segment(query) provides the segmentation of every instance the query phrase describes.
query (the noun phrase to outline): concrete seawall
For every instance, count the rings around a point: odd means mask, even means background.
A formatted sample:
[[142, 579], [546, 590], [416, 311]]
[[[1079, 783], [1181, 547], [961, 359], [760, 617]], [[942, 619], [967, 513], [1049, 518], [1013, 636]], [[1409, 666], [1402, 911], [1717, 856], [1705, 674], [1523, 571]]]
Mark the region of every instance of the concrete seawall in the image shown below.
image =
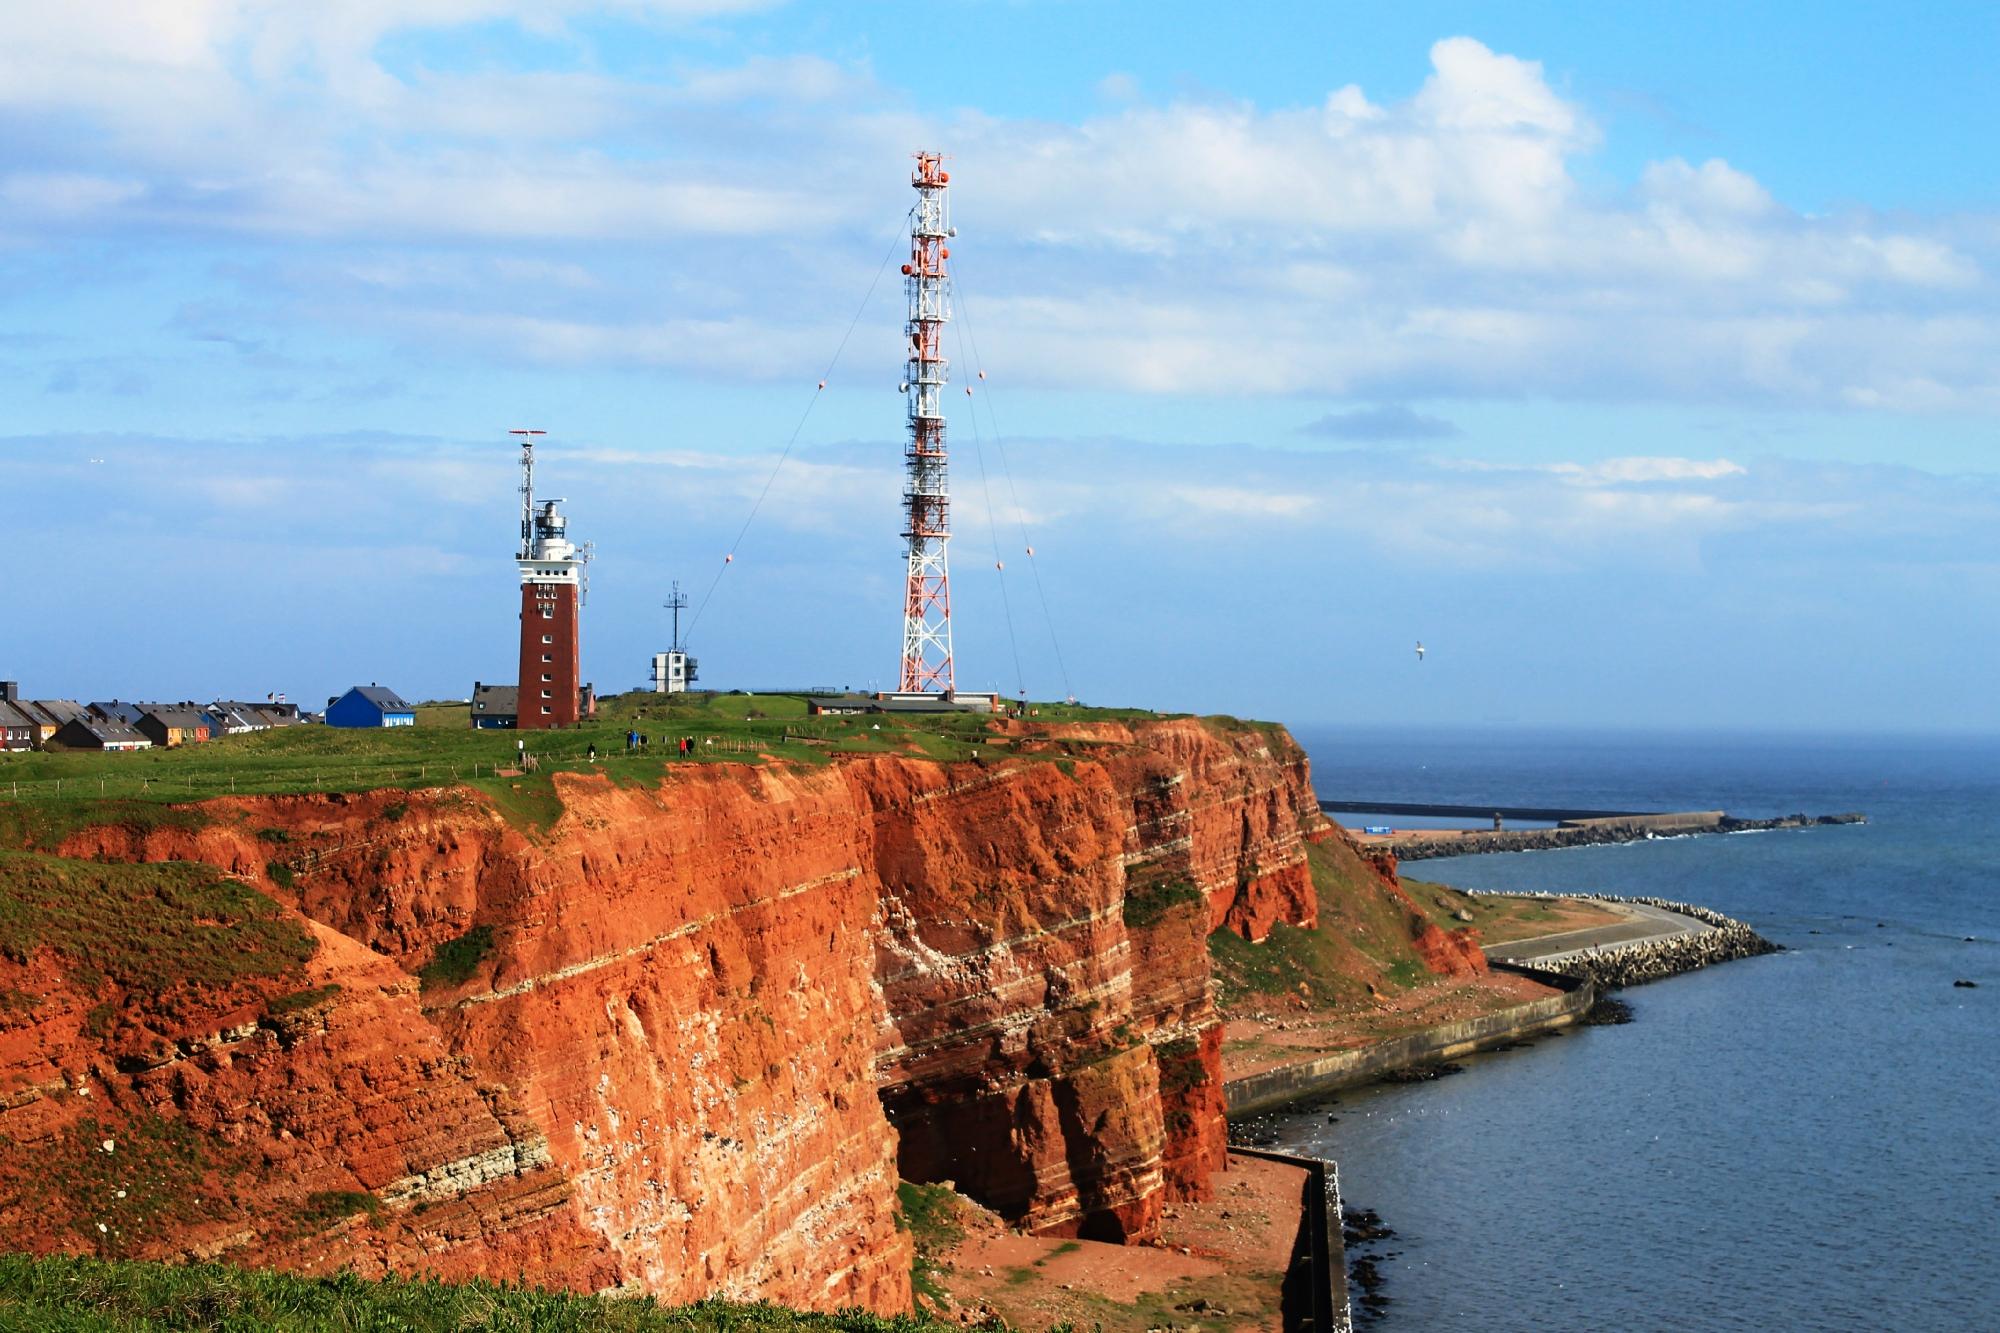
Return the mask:
[[1438, 1026], [1401, 1037], [1245, 1075], [1227, 1082], [1224, 1089], [1227, 1112], [1232, 1116], [1371, 1081], [1410, 1066], [1452, 1058], [1532, 1034], [1573, 1024], [1591, 1009], [1599, 993], [1595, 984], [1586, 979], [1523, 967], [1509, 967], [1564, 992], [1498, 1012]]
[[1331, 1160], [1232, 1145], [1228, 1153], [1301, 1167], [1308, 1175], [1303, 1195], [1297, 1259], [1306, 1288], [1297, 1310], [1286, 1309], [1288, 1327], [1308, 1326], [1316, 1333], [1351, 1333], [1353, 1325], [1343, 1233], [1343, 1206], [1337, 1164]]

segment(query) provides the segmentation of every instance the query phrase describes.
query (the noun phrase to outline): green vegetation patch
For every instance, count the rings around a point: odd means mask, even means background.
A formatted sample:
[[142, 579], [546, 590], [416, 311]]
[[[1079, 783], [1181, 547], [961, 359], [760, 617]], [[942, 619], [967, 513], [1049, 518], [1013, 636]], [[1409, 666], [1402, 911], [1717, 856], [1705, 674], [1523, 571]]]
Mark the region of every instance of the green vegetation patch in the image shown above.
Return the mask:
[[363, 1191], [321, 1191], [308, 1196], [300, 1214], [301, 1229], [307, 1233], [322, 1231], [352, 1216], [365, 1215], [372, 1220], [380, 1218], [384, 1204], [376, 1195]]
[[[93, 827], [119, 827], [139, 837], [163, 829], [193, 831], [207, 826], [214, 821], [207, 811], [164, 803], [176, 794], [161, 788], [161, 800], [131, 799], [105, 799], [99, 795], [103, 785], [90, 777], [71, 777], [58, 789], [45, 780], [29, 786], [48, 800], [0, 799], [0, 846], [54, 852], [71, 835]], [[13, 757], [6, 769], [17, 773], [43, 756], [30, 754]], [[47, 756], [51, 762], [74, 759], [117, 760], [131, 756], [112, 754], [88, 756]], [[119, 784], [142, 790], [146, 780]]]
[[964, 1237], [964, 1228], [959, 1218], [959, 1204], [955, 1192], [947, 1186], [901, 1181], [897, 1190], [897, 1225], [911, 1234], [913, 1240], [912, 1285], [918, 1311], [941, 1306], [948, 1298], [937, 1279], [940, 1258]]
[[425, 965], [418, 973], [422, 987], [426, 989], [461, 984], [472, 977], [479, 963], [492, 952], [495, 937], [490, 926], [479, 924], [462, 936], [437, 946], [431, 962]]
[[1280, 924], [1261, 943], [1252, 943], [1226, 927], [1209, 935], [1208, 947], [1220, 1001], [1226, 1006], [1251, 996], [1296, 993], [1299, 984], [1318, 975], [1312, 955], [1318, 942], [1317, 932]]
[[1150, 884], [1128, 884], [1122, 907], [1123, 922], [1128, 929], [1140, 929], [1154, 925], [1175, 908], [1184, 905], [1205, 906], [1205, 896], [1193, 882], [1184, 878], [1173, 878]]
[[1189, 1091], [1210, 1081], [1210, 1071], [1201, 1059], [1201, 1042], [1191, 1038], [1180, 1038], [1154, 1047], [1161, 1094], [1165, 1099], [1176, 1099]]
[[1312, 1002], [1338, 1004], [1363, 999], [1370, 985], [1387, 990], [1410, 989], [1434, 979], [1414, 947], [1411, 911], [1344, 842], [1308, 845], [1308, 861], [1319, 905], [1319, 926], [1311, 930], [1278, 924], [1261, 944], [1252, 944], [1225, 930], [1210, 935], [1209, 950], [1219, 998], [1225, 1007], [1252, 996], [1297, 995], [1303, 982]]
[[210, 1333], [352, 1333], [356, 1330], [408, 1330], [412, 1333], [453, 1333], [472, 1329], [511, 1333], [721, 1333], [725, 1330], [813, 1333], [943, 1333], [947, 1325], [911, 1316], [885, 1318], [854, 1311], [831, 1314], [802, 1313], [766, 1304], [744, 1305], [713, 1301], [673, 1309], [646, 1298], [570, 1295], [487, 1281], [448, 1283], [433, 1278], [368, 1280], [349, 1272], [317, 1279], [210, 1264], [176, 1265], [0, 1254], [0, 1328], [84, 1330], [204, 1330]]
[[[35, 1170], [21, 1178], [23, 1202], [37, 1215], [66, 1228], [103, 1255], [123, 1256], [223, 1210], [222, 1200], [203, 1196], [204, 1180], [210, 1165], [207, 1141], [181, 1120], [142, 1115], [119, 1124], [84, 1118], [51, 1142], [35, 1144]], [[0, 1143], [8, 1153], [25, 1151], [20, 1144]]]
[[266, 896], [208, 866], [189, 862], [129, 864], [66, 860], [35, 853], [0, 851], [0, 954], [25, 962], [37, 948], [50, 948], [68, 960], [77, 979], [86, 986], [104, 978], [129, 990], [157, 997], [183, 985], [214, 986], [293, 973], [315, 952], [315, 942], [305, 928]]
[[[808, 695], [701, 692], [669, 696], [638, 692], [602, 698], [597, 719], [556, 731], [476, 730], [465, 704], [421, 704], [415, 727], [336, 728], [313, 724], [222, 737], [200, 744], [127, 753], [60, 751], [0, 755], [0, 845], [54, 850], [69, 833], [101, 824], [197, 826], [212, 819], [206, 811], [169, 804], [229, 795], [423, 789], [473, 784], [486, 791], [507, 819], [530, 831], [550, 825], [562, 812], [551, 781], [555, 772], [595, 772], [632, 785], [654, 784], [670, 766], [691, 763], [757, 763], [762, 756], [818, 767], [846, 754], [911, 754], [947, 762], [1015, 756], [986, 714], [811, 716]], [[1037, 702], [1031, 724], [1144, 722], [1182, 715]], [[1043, 763], [1101, 748], [1081, 738], [1047, 744], [1034, 753]], [[1204, 723], [1221, 734], [1270, 729], [1272, 725], [1217, 717]], [[522, 741], [537, 765], [516, 779], [498, 776], [517, 767]], [[381, 812], [385, 822], [406, 816], [410, 802], [396, 801]], [[686, 735], [698, 742], [692, 756], [681, 757], [675, 742]], [[628, 749], [627, 734], [636, 731], [649, 741], [643, 749]], [[280, 843], [274, 829], [256, 835]]]
[[[1578, 906], [1575, 902], [1499, 894], [1470, 894], [1444, 885], [1404, 877], [1403, 887], [1433, 921], [1448, 931], [1471, 926], [1479, 931], [1482, 942], [1490, 944], [1526, 938], [1556, 930], [1585, 928], [1590, 922], [1575, 919]], [[1620, 919], [1615, 913], [1605, 912], [1602, 920], [1613, 921]], [[1461, 920], [1457, 913], [1464, 912], [1471, 920]]]
[[266, 1006], [266, 1014], [274, 1018], [304, 1012], [330, 1002], [341, 993], [341, 987], [335, 983], [279, 997], [270, 1001]]

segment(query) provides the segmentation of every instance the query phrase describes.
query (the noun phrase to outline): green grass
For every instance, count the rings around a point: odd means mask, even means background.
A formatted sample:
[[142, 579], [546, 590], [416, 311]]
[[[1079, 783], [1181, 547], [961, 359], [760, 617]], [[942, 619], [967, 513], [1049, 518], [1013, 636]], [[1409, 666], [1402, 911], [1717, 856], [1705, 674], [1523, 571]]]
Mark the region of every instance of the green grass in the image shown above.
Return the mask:
[[1226, 927], [1209, 935], [1208, 946], [1220, 1001], [1226, 1006], [1249, 997], [1295, 993], [1300, 982], [1318, 980], [1323, 970], [1314, 956], [1320, 933], [1279, 923], [1261, 943], [1251, 943]]
[[[191, 804], [218, 796], [462, 787], [480, 790], [509, 821], [529, 832], [550, 827], [563, 813], [554, 780], [559, 772], [600, 774], [622, 785], [650, 786], [675, 764], [776, 760], [818, 766], [848, 755], [901, 755], [950, 763], [1018, 759], [1055, 763], [1068, 774], [1077, 758], [1102, 753], [1114, 743], [1084, 739], [1042, 741], [1026, 752], [994, 733], [996, 718], [975, 714], [809, 716], [806, 696], [720, 693], [667, 696], [635, 693], [603, 698], [598, 719], [560, 732], [475, 731], [464, 704], [422, 704], [415, 727], [371, 730], [307, 725], [219, 738], [205, 744], [121, 754], [56, 751], [0, 755], [0, 845], [55, 850], [70, 834], [98, 825], [199, 827], [221, 816]], [[1134, 721], [1166, 716], [1135, 709], [1100, 709], [1036, 703], [1037, 723]], [[1204, 723], [1224, 732], [1269, 728], [1273, 725], [1217, 717]], [[531, 773], [501, 777], [516, 766], [522, 739], [538, 764]], [[384, 821], [408, 817], [409, 804], [398, 800], [379, 812]], [[625, 736], [634, 729], [649, 739], [645, 750], [628, 752]], [[692, 756], [681, 757], [674, 742], [686, 735], [697, 740]]]
[[1409, 909], [1392, 897], [1369, 868], [1342, 844], [1309, 844], [1308, 860], [1319, 903], [1319, 926], [1313, 930], [1278, 924], [1261, 944], [1251, 944], [1225, 929], [1210, 936], [1209, 950], [1220, 1001], [1226, 1006], [1255, 996], [1296, 995], [1302, 982], [1316, 1003], [1361, 1000], [1371, 982], [1379, 988], [1409, 989], [1433, 978], [1413, 947]]
[[[1567, 915], [1575, 910], [1573, 904], [1558, 905], [1550, 900], [1493, 894], [1470, 894], [1444, 885], [1405, 877], [1401, 882], [1408, 893], [1434, 922], [1448, 931], [1471, 927], [1478, 930], [1484, 944], [1527, 938], [1552, 929], [1582, 928]], [[1464, 911], [1472, 920], [1463, 922], [1454, 913]], [[1604, 913], [1605, 920], [1618, 919], [1613, 913]]]
[[912, 1288], [919, 1312], [940, 1306], [947, 1297], [937, 1280], [939, 1258], [963, 1238], [964, 1230], [958, 1216], [959, 1205], [954, 1191], [946, 1186], [901, 1181], [897, 1189], [897, 1224], [912, 1235], [914, 1249], [912, 1263]]
[[219, 986], [256, 978], [278, 977], [295, 972], [314, 953], [315, 943], [306, 930], [264, 895], [208, 866], [190, 862], [130, 864], [65, 860], [30, 852], [0, 851], [0, 954], [25, 962], [38, 948], [49, 948], [67, 960], [73, 977], [86, 988], [105, 980], [148, 998], [164, 997], [184, 986]]
[[202, 1330], [211, 1333], [458, 1333], [477, 1329], [501, 1333], [720, 1333], [724, 1330], [767, 1330], [771, 1333], [940, 1333], [947, 1326], [910, 1316], [887, 1318], [856, 1312], [814, 1315], [769, 1305], [743, 1305], [712, 1301], [673, 1309], [642, 1298], [569, 1295], [486, 1281], [446, 1282], [431, 1278], [363, 1279], [350, 1273], [314, 1279], [210, 1264], [175, 1265], [0, 1254], [0, 1330], [46, 1330], [50, 1333], [98, 1333], [102, 1331]]
[[[39, 1218], [62, 1225], [82, 1244], [108, 1256], [120, 1257], [210, 1218], [223, 1208], [222, 1201], [202, 1192], [209, 1166], [211, 1143], [181, 1120], [142, 1113], [117, 1120], [85, 1118], [47, 1142], [35, 1144], [35, 1169], [21, 1178], [22, 1202]], [[0, 1151], [21, 1152], [21, 1146], [0, 1141]]]
[[[67, 837], [90, 827], [119, 826], [141, 836], [156, 829], [197, 830], [213, 822], [207, 811], [167, 804], [164, 791], [157, 799], [133, 799], [100, 796], [94, 782], [70, 784], [59, 794], [46, 781], [33, 787], [22, 786], [22, 799], [11, 798], [11, 781], [0, 779], [0, 846], [55, 851]], [[0, 756], [0, 775], [22, 762], [37, 755]], [[107, 763], [127, 756], [105, 755], [95, 757]]]
[[1155, 924], [1176, 907], [1184, 905], [1205, 905], [1205, 896], [1193, 882], [1185, 878], [1173, 878], [1150, 884], [1128, 884], [1122, 906], [1122, 919], [1128, 929], [1141, 929]]
[[376, 1195], [363, 1191], [323, 1191], [308, 1195], [299, 1217], [301, 1231], [307, 1235], [322, 1231], [351, 1216], [363, 1215], [373, 1220], [381, 1216], [383, 1204]]
[[265, 1009], [267, 1015], [274, 1018], [308, 1011], [331, 1001], [341, 993], [341, 987], [336, 984], [330, 984], [275, 998], [268, 1002]]
[[418, 973], [422, 987], [426, 989], [459, 984], [471, 978], [480, 962], [491, 953], [494, 941], [491, 926], [480, 925], [472, 928], [465, 935], [437, 946], [432, 959]]
[[[634, 693], [601, 699], [599, 718], [569, 730], [526, 733], [472, 730], [465, 705], [423, 705], [415, 728], [347, 729], [308, 725], [218, 738], [205, 744], [121, 754], [56, 751], [0, 755], [0, 806], [91, 797], [153, 804], [224, 794], [352, 790], [490, 779], [496, 767], [512, 767], [521, 738], [543, 760], [543, 769], [582, 767], [593, 744], [602, 763], [660, 766], [681, 760], [672, 742], [684, 734], [700, 740], [693, 762], [742, 761], [762, 752], [807, 762], [824, 761], [830, 754], [916, 752], [954, 761], [992, 744], [986, 716], [971, 714], [810, 717], [803, 695], [694, 694], [667, 696]], [[1036, 703], [1037, 722], [1149, 720], [1162, 715], [1134, 709], [1099, 709]], [[643, 757], [627, 756], [624, 733], [636, 729], [651, 738]], [[1229, 729], [1269, 726], [1214, 718], [1213, 725]]]

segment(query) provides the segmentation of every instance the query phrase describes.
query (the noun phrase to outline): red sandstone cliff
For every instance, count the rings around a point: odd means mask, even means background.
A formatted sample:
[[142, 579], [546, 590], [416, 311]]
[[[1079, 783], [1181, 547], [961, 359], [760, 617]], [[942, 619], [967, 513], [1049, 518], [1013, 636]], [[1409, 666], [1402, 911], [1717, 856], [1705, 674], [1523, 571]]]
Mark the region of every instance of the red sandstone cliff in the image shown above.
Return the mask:
[[[195, 827], [87, 827], [59, 849], [69, 861], [199, 861], [259, 888], [302, 933], [304, 957], [225, 984], [180, 986], [164, 1006], [51, 944], [1, 957], [0, 1007], [1, 1245], [209, 1255], [296, 1268], [432, 1268], [591, 1289], [627, 1284], [678, 1302], [718, 1293], [816, 1307], [908, 1308], [909, 1247], [894, 1218], [896, 1179], [948, 1180], [1022, 1225], [1053, 1233], [1144, 1239], [1168, 1199], [1201, 1196], [1223, 1152], [1219, 1033], [1204, 941], [1214, 927], [1259, 938], [1277, 922], [1311, 923], [1317, 908], [1302, 839], [1323, 834], [1302, 754], [1283, 732], [1178, 721], [1088, 729], [1091, 758], [951, 764], [863, 757], [821, 767], [688, 765], [651, 790], [560, 774], [561, 818], [525, 833], [474, 792], [455, 790], [212, 801]], [[471, 934], [464, 976], [417, 976], [441, 947]], [[186, 932], [228, 926], [191, 917]]]

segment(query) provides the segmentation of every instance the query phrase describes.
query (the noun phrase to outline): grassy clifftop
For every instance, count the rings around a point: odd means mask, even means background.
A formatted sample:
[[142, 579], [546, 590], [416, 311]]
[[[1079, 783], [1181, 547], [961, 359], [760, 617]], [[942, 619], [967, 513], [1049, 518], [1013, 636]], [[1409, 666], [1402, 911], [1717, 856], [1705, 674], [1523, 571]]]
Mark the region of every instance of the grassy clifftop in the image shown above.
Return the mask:
[[[561, 731], [472, 730], [466, 704], [421, 705], [415, 728], [347, 729], [310, 725], [218, 738], [199, 745], [116, 754], [58, 751], [0, 755], [0, 846], [53, 848], [77, 825], [199, 820], [201, 813], [173, 806], [229, 794], [272, 795], [467, 784], [485, 790], [503, 810], [532, 822], [552, 814], [554, 774], [592, 770], [618, 781], [655, 782], [669, 764], [779, 760], [820, 765], [843, 755], [896, 754], [949, 762], [1027, 754], [1060, 764], [1093, 753], [1105, 743], [1080, 735], [1049, 741], [1000, 735], [996, 718], [977, 714], [810, 716], [806, 696], [794, 694], [631, 694], [605, 699], [598, 719]], [[1048, 725], [1148, 721], [1172, 715], [1039, 702], [1030, 721]], [[530, 775], [499, 777], [516, 765], [521, 740], [537, 763]], [[1207, 724], [1229, 731], [1269, 726], [1213, 717]], [[636, 731], [648, 740], [643, 751], [628, 751], [627, 734]], [[681, 757], [676, 743], [685, 736], [696, 742], [691, 756]]]
[[536, 1333], [709, 1333], [722, 1330], [766, 1330], [770, 1333], [941, 1333], [947, 1326], [915, 1317], [884, 1318], [859, 1312], [812, 1314], [766, 1305], [744, 1305], [713, 1301], [680, 1308], [662, 1307], [649, 1298], [577, 1296], [480, 1281], [449, 1283], [425, 1278], [370, 1281], [348, 1274], [313, 1279], [214, 1264], [180, 1265], [0, 1254], [0, 1331], [211, 1330], [215, 1333], [358, 1333], [363, 1330], [394, 1330], [424, 1333], [479, 1329]]

